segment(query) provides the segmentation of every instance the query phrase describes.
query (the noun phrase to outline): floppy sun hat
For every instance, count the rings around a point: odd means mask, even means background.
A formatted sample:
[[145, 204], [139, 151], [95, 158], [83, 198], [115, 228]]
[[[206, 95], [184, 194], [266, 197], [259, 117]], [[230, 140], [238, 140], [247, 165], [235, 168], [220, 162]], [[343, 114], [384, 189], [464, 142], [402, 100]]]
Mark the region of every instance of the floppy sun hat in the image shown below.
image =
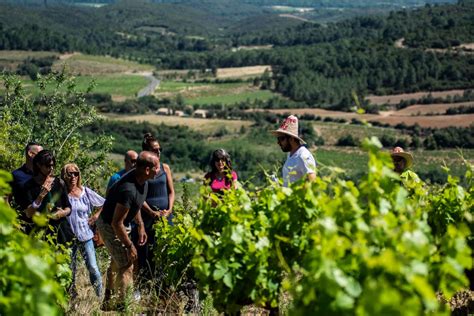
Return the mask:
[[405, 159], [406, 163], [406, 168], [408, 168], [412, 166], [413, 162], [413, 157], [410, 152], [406, 152], [400, 147], [396, 147], [392, 149], [391, 154], [392, 157], [401, 157]]
[[271, 132], [274, 136], [287, 135], [293, 137], [299, 140], [302, 144], [306, 144], [306, 143], [303, 139], [298, 136], [298, 119], [295, 115], [291, 115], [285, 119], [282, 123], [278, 129]]

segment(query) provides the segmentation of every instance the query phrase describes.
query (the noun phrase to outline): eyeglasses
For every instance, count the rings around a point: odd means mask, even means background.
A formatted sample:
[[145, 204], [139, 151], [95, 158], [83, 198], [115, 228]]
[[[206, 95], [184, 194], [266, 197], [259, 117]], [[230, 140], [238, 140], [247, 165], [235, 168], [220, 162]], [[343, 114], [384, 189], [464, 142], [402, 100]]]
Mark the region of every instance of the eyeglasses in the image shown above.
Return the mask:
[[130, 159], [130, 163], [132, 164], [136, 164], [137, 163], [137, 159]]
[[396, 163], [404, 161], [404, 158], [402, 157], [392, 157], [393, 162], [398, 162]]
[[153, 148], [151, 151], [158, 154], [161, 153], [162, 149], [161, 147], [157, 148]]
[[78, 172], [68, 172], [68, 174], [67, 172], [68, 176], [72, 178], [73, 177], [79, 177], [80, 173]]
[[53, 164], [45, 164], [41, 166], [48, 168], [52, 168], [51, 169], [55, 167], [55, 165]]

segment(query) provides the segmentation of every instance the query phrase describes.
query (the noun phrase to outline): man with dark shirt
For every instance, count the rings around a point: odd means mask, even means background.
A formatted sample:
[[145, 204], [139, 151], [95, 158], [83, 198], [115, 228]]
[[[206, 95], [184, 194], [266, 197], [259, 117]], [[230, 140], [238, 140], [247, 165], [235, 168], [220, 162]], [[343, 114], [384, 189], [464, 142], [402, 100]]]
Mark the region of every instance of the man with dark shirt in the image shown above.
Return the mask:
[[25, 183], [29, 181], [33, 176], [33, 159], [37, 153], [44, 149], [40, 144], [35, 142], [31, 142], [26, 145], [25, 150], [25, 163], [21, 167], [17, 169], [12, 172], [13, 180], [11, 184], [13, 197], [16, 204], [19, 205], [21, 197]]
[[[106, 246], [111, 256], [111, 263], [107, 273], [106, 290], [102, 310], [109, 310], [114, 309], [110, 302], [113, 288], [117, 289], [118, 299], [117, 309], [122, 309], [127, 288], [132, 285], [133, 271], [133, 264], [137, 257], [137, 251], [132, 242], [126, 229], [133, 219], [138, 226], [139, 238], [139, 245], [144, 245], [147, 238], [140, 212], [140, 210], [146, 197], [148, 188], [147, 180], [154, 178], [159, 169], [159, 160], [155, 154], [151, 152], [144, 151], [139, 154], [137, 161], [136, 167], [122, 177], [110, 189], [97, 224]], [[116, 280], [114, 280], [114, 274], [116, 274]]]

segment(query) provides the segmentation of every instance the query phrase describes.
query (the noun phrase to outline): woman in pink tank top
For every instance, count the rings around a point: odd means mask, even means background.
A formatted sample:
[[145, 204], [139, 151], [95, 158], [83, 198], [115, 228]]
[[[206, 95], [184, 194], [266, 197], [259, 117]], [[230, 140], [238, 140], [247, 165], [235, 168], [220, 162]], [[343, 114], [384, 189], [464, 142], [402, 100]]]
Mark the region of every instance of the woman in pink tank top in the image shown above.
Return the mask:
[[223, 193], [224, 190], [226, 190], [237, 187], [237, 174], [232, 168], [230, 156], [224, 149], [216, 149], [211, 156], [210, 163], [211, 171], [205, 175], [205, 183], [210, 186], [214, 193]]

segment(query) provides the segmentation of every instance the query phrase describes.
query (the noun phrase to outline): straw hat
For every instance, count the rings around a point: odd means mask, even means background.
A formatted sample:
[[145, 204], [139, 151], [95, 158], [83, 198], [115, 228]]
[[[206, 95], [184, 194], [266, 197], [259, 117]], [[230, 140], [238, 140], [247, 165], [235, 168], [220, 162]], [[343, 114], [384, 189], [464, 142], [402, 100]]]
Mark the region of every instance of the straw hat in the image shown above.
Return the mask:
[[293, 137], [297, 139], [302, 143], [300, 144], [306, 144], [306, 143], [303, 139], [298, 136], [298, 119], [295, 115], [290, 115], [284, 120], [278, 129], [271, 132], [272, 134], [277, 136], [283, 134]]
[[392, 149], [391, 154], [392, 157], [401, 157], [405, 159], [406, 163], [406, 168], [409, 168], [413, 163], [413, 157], [410, 152], [406, 152], [400, 147], [396, 147]]

